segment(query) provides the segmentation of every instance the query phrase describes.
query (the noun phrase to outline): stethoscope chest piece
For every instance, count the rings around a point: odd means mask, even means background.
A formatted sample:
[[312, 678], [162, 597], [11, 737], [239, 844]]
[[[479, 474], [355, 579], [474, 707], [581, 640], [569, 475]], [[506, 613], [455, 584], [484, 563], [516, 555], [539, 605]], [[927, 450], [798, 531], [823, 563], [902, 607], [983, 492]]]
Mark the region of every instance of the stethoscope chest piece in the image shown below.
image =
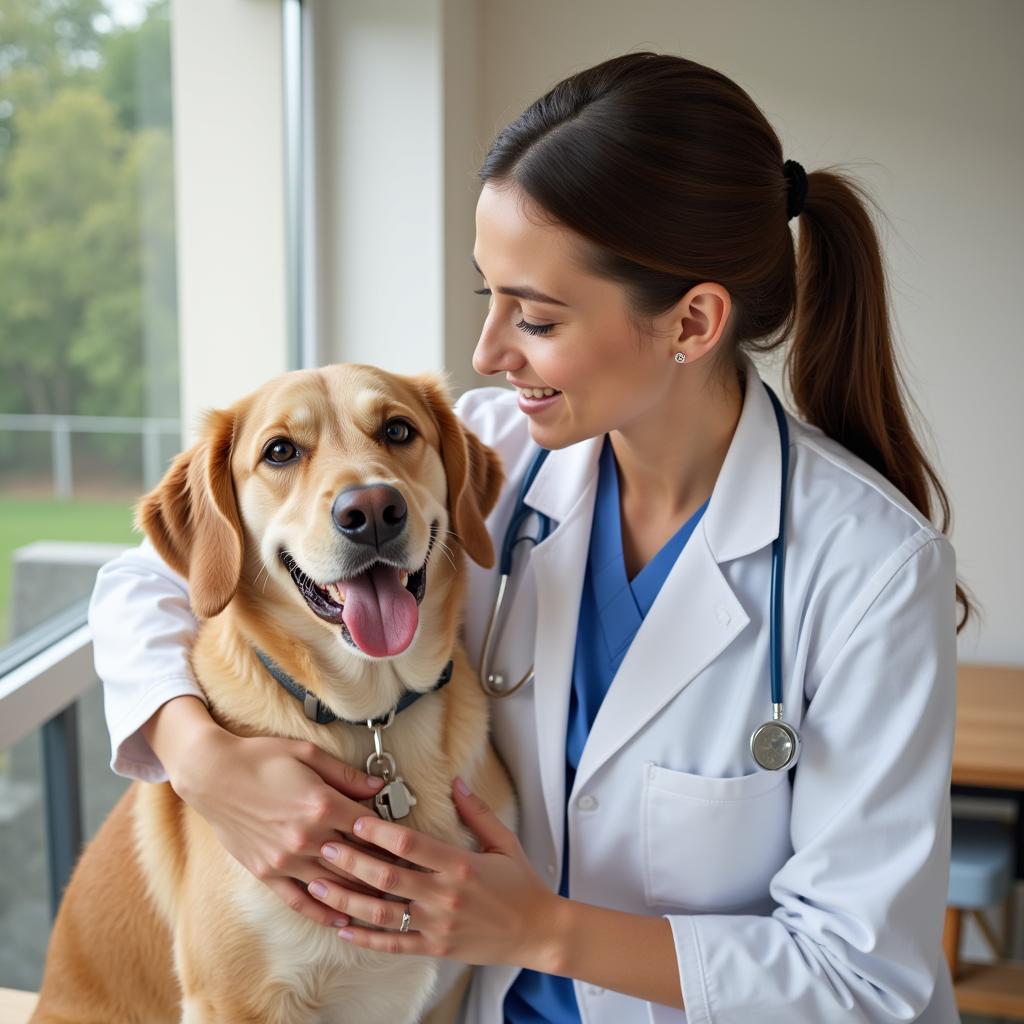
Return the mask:
[[767, 770], [777, 771], [789, 768], [796, 762], [800, 751], [800, 741], [797, 731], [788, 724], [780, 720], [771, 720], [761, 725], [751, 734], [750, 745], [751, 754], [758, 765]]

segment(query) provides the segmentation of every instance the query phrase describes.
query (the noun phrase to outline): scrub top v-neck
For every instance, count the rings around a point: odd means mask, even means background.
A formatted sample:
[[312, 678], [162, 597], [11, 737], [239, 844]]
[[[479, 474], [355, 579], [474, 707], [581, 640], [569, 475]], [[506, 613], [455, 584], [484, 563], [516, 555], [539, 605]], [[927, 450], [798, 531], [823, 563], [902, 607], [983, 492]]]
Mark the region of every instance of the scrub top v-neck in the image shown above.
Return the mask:
[[[600, 455], [598, 484], [576, 638], [566, 742], [566, 797], [571, 791], [585, 743], [601, 703], [627, 651], [668, 574], [703, 515], [707, 500], [678, 530], [632, 580], [628, 579], [623, 555], [618, 472], [613, 450], [607, 434]], [[578, 1024], [580, 1016], [571, 979], [524, 969], [518, 974], [504, 1001], [505, 1024]], [[568, 832], [566, 824], [560, 895], [568, 897]]]

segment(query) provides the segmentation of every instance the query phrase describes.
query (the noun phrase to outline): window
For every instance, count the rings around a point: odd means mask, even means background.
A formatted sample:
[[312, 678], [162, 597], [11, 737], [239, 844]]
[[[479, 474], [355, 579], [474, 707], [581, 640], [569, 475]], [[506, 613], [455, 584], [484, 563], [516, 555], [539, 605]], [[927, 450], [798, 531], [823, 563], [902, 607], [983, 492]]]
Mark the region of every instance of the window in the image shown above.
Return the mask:
[[[0, 0], [0, 646], [14, 643], [75, 605], [81, 618], [97, 568], [121, 545], [138, 542], [132, 530], [132, 505], [162, 475], [170, 456], [180, 448], [169, 0]], [[49, 922], [38, 731], [0, 753], [0, 932], [13, 938], [0, 949], [0, 987], [35, 988], [39, 984]], [[108, 770], [109, 753], [99, 688], [94, 685], [79, 705], [86, 834], [97, 826], [126, 785]]]

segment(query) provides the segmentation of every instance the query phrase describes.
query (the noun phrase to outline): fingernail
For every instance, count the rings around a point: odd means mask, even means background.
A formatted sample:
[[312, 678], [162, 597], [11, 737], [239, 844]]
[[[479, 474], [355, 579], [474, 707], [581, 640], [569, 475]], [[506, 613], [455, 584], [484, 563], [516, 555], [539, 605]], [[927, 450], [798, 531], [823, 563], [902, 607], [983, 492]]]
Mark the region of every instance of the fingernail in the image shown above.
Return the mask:
[[341, 937], [347, 939], [352, 939], [352, 933], [350, 930], [342, 928], [336, 933]]
[[332, 860], [337, 859], [340, 853], [339, 848], [331, 844], [324, 845], [321, 851], [325, 859]]
[[361, 818], [356, 820], [353, 826], [353, 831], [356, 833], [362, 833], [365, 829], [365, 824], [364, 819]]
[[338, 928], [342, 928], [350, 923], [350, 919], [346, 917], [339, 917], [332, 922], [332, 926]]
[[371, 789], [378, 790], [385, 785], [384, 779], [376, 776], [368, 776], [368, 784]]
[[322, 883], [317, 881], [309, 884], [309, 891], [314, 897], [319, 898], [326, 896], [328, 891], [326, 886]]
[[456, 776], [454, 780], [454, 786], [457, 792], [462, 795], [469, 795], [470, 791], [467, 785], [460, 777]]

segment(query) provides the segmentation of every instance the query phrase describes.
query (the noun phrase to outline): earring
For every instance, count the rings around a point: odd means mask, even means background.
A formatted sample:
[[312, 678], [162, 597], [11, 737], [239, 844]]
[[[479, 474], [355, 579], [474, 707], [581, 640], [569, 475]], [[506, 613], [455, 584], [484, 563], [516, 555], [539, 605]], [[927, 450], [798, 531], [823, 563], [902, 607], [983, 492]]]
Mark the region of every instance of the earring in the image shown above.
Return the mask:
[[676, 362], [680, 364], [685, 363], [686, 359], [685, 353], [677, 352], [674, 357]]

